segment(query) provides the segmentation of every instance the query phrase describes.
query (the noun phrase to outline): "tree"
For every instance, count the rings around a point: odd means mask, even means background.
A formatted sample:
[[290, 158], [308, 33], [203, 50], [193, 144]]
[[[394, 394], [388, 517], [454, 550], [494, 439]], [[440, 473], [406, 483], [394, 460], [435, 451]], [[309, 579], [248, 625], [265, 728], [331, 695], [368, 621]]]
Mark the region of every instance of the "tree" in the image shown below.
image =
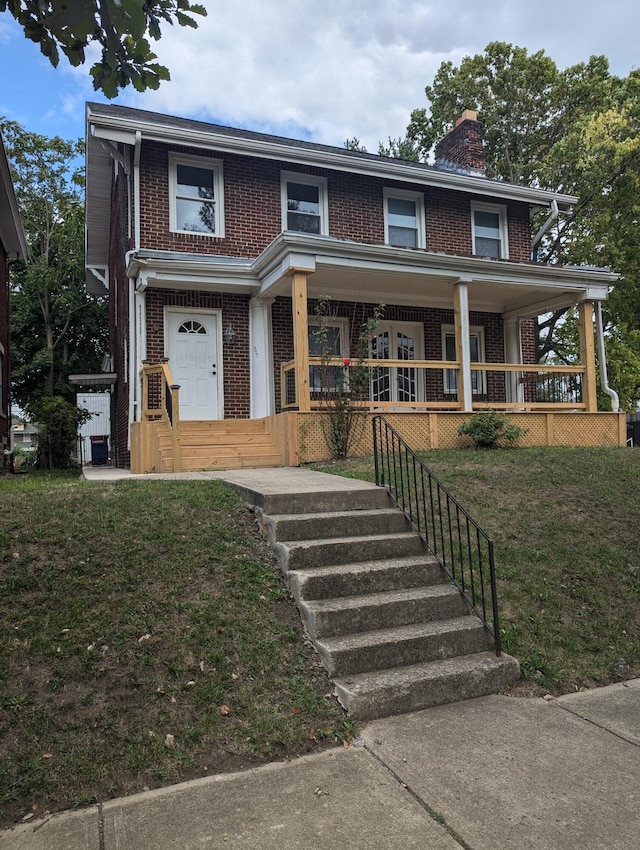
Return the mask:
[[389, 136], [387, 146], [379, 141], [378, 152], [379, 155], [391, 158], [396, 158], [411, 161], [421, 161], [420, 149], [417, 143], [407, 136], [393, 139]]
[[358, 152], [367, 152], [367, 148], [363, 145], [357, 137], [353, 137], [345, 140], [344, 145], [345, 149]]
[[[562, 214], [544, 238], [537, 251], [538, 260], [579, 265], [606, 266], [621, 274], [605, 310], [606, 332], [614, 357], [625, 350], [632, 351], [636, 331], [640, 332], [640, 240], [638, 224], [640, 188], [640, 71], [634, 70], [624, 80], [610, 74], [607, 57], [597, 56], [562, 71], [543, 51], [528, 55], [527, 49], [493, 41], [482, 54], [464, 58], [457, 68], [450, 61], [441, 65], [431, 86], [425, 88], [430, 107], [413, 110], [406, 134], [425, 158], [464, 109], [475, 109], [483, 125], [488, 176], [575, 195], [579, 200], [570, 213]], [[538, 358], [556, 357], [564, 362], [576, 358], [564, 310], [539, 319]], [[612, 364], [611, 373], [624, 376], [626, 406], [633, 406], [633, 387], [640, 385], [640, 371], [634, 379], [627, 366], [638, 359], [633, 357], [626, 363]], [[534, 232], [547, 213], [540, 211], [533, 218]]]
[[[413, 109], [406, 136], [415, 143], [424, 158], [465, 109], [475, 109], [483, 126], [488, 176], [528, 185], [538, 185], [548, 188], [548, 180], [556, 176], [548, 173], [546, 159], [550, 150], [582, 116], [589, 115], [610, 103], [619, 80], [610, 75], [607, 58], [599, 56], [560, 72], [553, 60], [542, 51], [529, 55], [526, 49], [501, 42], [491, 42], [483, 54], [464, 57], [457, 69], [451, 62], [442, 63], [435, 76], [433, 84], [424, 89], [431, 108]], [[562, 189], [562, 185], [552, 185], [555, 190]]]
[[86, 48], [94, 43], [102, 46], [101, 59], [90, 68], [95, 90], [101, 90], [109, 98], [115, 97], [120, 90], [131, 84], [139, 91], [158, 88], [161, 81], [171, 79], [167, 68], [153, 61], [156, 57], [146, 37], [147, 33], [156, 41], [161, 38], [161, 24], [166, 23], [197, 28], [197, 24], [192, 15], [207, 16], [204, 6], [185, 0], [77, 0], [0, 0], [0, 12], [10, 13], [22, 27], [26, 37], [40, 45], [41, 52], [57, 68], [61, 51], [73, 67], [85, 64]]
[[15, 400], [28, 411], [44, 397], [61, 396], [70, 401], [74, 399], [74, 392], [66, 380], [71, 371], [98, 371], [103, 351], [107, 350], [107, 321], [106, 300], [89, 296], [84, 289], [84, 243], [83, 178], [77, 167], [77, 158], [82, 152], [82, 143], [48, 138], [25, 131], [19, 124], [0, 120], [0, 129], [5, 139], [29, 250], [26, 262], [12, 262], [10, 283], [12, 350], [12, 393]]

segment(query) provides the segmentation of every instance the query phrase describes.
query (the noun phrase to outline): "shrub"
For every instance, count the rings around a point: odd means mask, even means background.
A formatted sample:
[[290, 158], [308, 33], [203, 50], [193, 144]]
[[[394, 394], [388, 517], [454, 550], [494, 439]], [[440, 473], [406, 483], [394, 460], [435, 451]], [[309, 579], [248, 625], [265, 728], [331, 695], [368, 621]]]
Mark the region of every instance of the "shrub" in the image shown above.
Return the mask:
[[86, 410], [80, 409], [59, 396], [55, 396], [41, 399], [29, 409], [38, 425], [37, 442], [37, 467], [43, 469], [67, 468], [72, 465], [72, 453], [76, 445], [80, 425], [93, 415]]
[[495, 448], [501, 445], [514, 446], [522, 436], [527, 433], [527, 429], [515, 425], [503, 414], [493, 410], [487, 410], [476, 413], [459, 427], [457, 434], [470, 437], [474, 444], [476, 449], [487, 448]]

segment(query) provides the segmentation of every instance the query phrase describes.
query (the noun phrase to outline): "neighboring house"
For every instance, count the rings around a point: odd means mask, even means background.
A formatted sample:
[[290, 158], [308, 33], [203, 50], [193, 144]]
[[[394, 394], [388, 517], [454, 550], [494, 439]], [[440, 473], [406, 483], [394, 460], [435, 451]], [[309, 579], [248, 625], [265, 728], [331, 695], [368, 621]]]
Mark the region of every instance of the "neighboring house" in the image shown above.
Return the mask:
[[[532, 262], [531, 210], [548, 209], [548, 225], [577, 201], [573, 197], [485, 178], [481, 124], [467, 111], [438, 146], [433, 166], [103, 104], [87, 106], [87, 284], [110, 298], [111, 354], [117, 378], [112, 397], [112, 445], [116, 462], [140, 471], [303, 462], [328, 456], [317, 410], [316, 305], [321, 294], [331, 297], [330, 341], [336, 358], [354, 357], [359, 328], [380, 302], [386, 306], [371, 347], [369, 408], [387, 415], [415, 448], [460, 445], [457, 427], [470, 412], [484, 407], [503, 408], [528, 429], [525, 443], [620, 444], [625, 430], [619, 415], [596, 413], [593, 307], [605, 299], [615, 276], [603, 270], [549, 265]], [[565, 368], [535, 365], [535, 317], [557, 308], [576, 305], [580, 316], [581, 365]], [[371, 450], [368, 432], [361, 451]]]
[[14, 417], [11, 427], [12, 439], [12, 444], [13, 448], [21, 448], [28, 451], [33, 451], [36, 447], [36, 436], [38, 432], [36, 427], [30, 423], [24, 420], [18, 419]]
[[26, 258], [27, 248], [5, 149], [0, 136], [0, 453], [0, 466], [2, 466], [2, 457], [10, 446], [10, 363], [9, 338], [10, 333], [9, 318], [9, 292], [7, 260], [11, 257]]

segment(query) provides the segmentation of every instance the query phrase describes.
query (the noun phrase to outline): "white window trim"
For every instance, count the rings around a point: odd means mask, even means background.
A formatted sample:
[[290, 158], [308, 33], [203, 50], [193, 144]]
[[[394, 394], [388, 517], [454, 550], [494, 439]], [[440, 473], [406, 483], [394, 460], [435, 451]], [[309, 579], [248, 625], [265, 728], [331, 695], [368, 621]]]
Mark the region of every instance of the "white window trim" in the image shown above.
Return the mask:
[[[170, 204], [169, 215], [171, 232], [186, 233], [192, 236], [198, 236], [213, 239], [224, 237], [224, 194], [223, 161], [219, 159], [182, 154], [169, 152], [169, 194]], [[176, 208], [177, 186], [177, 164], [210, 169], [214, 175], [214, 203], [216, 233], [206, 233], [180, 229], [177, 225]]]
[[[479, 361], [471, 361], [474, 362], [485, 362], [485, 330], [484, 326], [470, 326], [469, 330], [470, 336], [474, 335], [478, 337], [478, 347]], [[455, 325], [441, 325], [442, 357], [443, 361], [447, 363], [446, 350], [446, 336], [455, 336]], [[486, 394], [486, 372], [480, 372], [480, 379], [472, 390], [473, 394]], [[457, 394], [457, 385], [455, 389], [448, 387], [447, 376], [447, 371], [453, 371], [444, 369], [443, 372], [443, 385], [444, 393], [448, 395]]]
[[318, 187], [320, 222], [320, 232], [318, 235], [325, 236], [329, 235], [329, 220], [328, 197], [327, 178], [303, 173], [282, 171], [281, 174], [281, 201], [282, 231], [288, 231], [288, 195], [287, 182], [293, 182]]
[[417, 247], [423, 249], [426, 247], [426, 231], [425, 214], [424, 195], [423, 193], [384, 187], [383, 191], [384, 205], [384, 224], [385, 244], [390, 244], [389, 233], [389, 225], [388, 202], [389, 198], [395, 198], [415, 201], [416, 207]]
[[506, 205], [501, 205], [471, 202], [472, 253], [477, 255], [476, 246], [475, 211], [482, 211], [499, 214], [499, 224], [501, 244], [501, 255], [499, 259], [509, 259], [508, 228], [507, 209]]

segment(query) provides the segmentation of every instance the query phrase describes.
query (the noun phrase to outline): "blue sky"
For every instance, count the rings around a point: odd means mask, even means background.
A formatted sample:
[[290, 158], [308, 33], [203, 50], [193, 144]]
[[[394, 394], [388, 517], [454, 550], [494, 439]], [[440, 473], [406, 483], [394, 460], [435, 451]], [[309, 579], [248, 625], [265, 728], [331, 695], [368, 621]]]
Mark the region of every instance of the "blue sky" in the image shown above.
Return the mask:
[[[542, 49], [563, 68], [596, 54], [608, 55], [613, 72], [623, 76], [639, 64], [640, 3], [636, 0], [510, 0], [450, 0], [446, 4], [424, 0], [328, 0], [319, 5], [300, 0], [204, 0], [210, 14], [197, 30], [168, 26], [156, 48], [160, 60], [171, 68], [172, 80], [153, 93], [124, 92], [116, 103], [339, 145], [354, 135], [375, 152], [378, 141], [403, 134], [412, 108], [426, 105], [424, 90], [442, 61], [458, 63], [463, 56], [483, 51], [488, 41], [501, 40], [526, 47], [532, 52]], [[26, 41], [8, 13], [0, 14], [0, 114], [15, 120], [31, 131], [70, 138], [84, 134], [84, 101], [105, 99], [94, 93], [87, 68], [71, 69], [62, 63], [54, 70], [35, 45]]]

